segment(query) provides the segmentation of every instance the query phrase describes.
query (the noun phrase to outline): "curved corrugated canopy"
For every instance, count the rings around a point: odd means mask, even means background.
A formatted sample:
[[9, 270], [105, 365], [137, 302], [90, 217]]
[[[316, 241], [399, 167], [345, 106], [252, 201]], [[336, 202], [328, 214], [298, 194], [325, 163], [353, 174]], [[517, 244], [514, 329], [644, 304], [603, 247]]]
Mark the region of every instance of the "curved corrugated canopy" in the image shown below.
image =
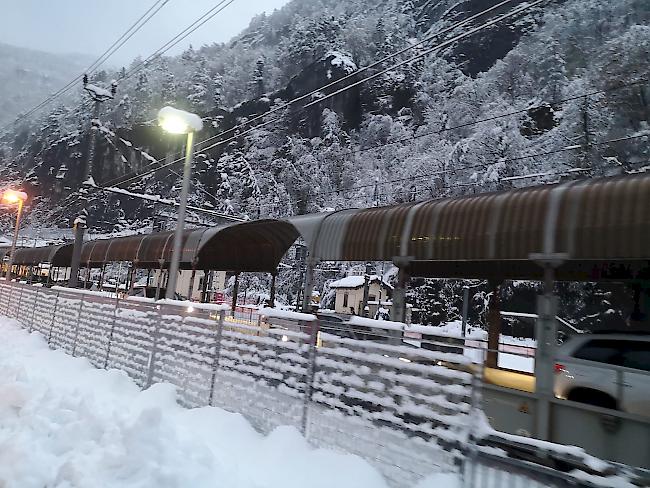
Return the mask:
[[420, 276], [539, 277], [542, 269], [530, 261], [531, 253], [565, 253], [568, 259], [560, 271], [575, 279], [601, 278], [605, 275], [624, 275], [628, 272], [622, 268], [648, 269], [650, 250], [650, 174], [587, 180], [464, 197], [438, 200], [379, 208], [340, 211], [324, 216], [320, 224], [313, 247], [314, 256], [321, 260], [392, 260], [396, 257], [411, 257], [411, 274]]
[[35, 266], [42, 263], [48, 263], [52, 266], [57, 267], [69, 267], [71, 262], [72, 254], [73, 244], [62, 244], [58, 245], [29, 248], [22, 248], [16, 249], [13, 264], [18, 265]]
[[196, 263], [197, 269], [209, 269], [239, 272], [275, 272], [280, 261], [290, 247], [300, 235], [295, 226], [287, 221], [267, 219], [229, 225], [207, 230], [202, 237], [196, 257]]
[[[173, 232], [155, 233], [89, 241], [85, 243], [82, 249], [81, 262], [83, 266], [94, 267], [100, 267], [107, 263], [122, 261], [130, 261], [140, 268], [165, 268], [169, 266], [173, 247]], [[183, 247], [187, 244], [188, 238], [192, 233], [198, 231], [186, 230], [183, 237]], [[181, 269], [190, 268], [192, 263], [181, 259]], [[197, 232], [204, 232], [204, 229]]]

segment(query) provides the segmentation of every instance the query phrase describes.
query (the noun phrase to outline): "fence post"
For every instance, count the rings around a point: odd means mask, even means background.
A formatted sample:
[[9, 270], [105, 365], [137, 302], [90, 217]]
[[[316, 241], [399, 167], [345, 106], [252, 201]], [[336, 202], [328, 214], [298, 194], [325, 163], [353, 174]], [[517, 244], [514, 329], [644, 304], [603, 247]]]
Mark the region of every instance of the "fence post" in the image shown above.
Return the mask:
[[24, 290], [24, 287], [21, 285], [19, 285], [20, 289], [20, 295], [19, 293], [18, 303], [14, 309], [14, 317], [20, 322], [19, 316], [20, 314], [20, 307], [22, 303], [22, 298]]
[[74, 335], [73, 339], [72, 356], [74, 357], [75, 355], [78, 336], [79, 331], [81, 314], [83, 309], [84, 299], [84, 294], [81, 295], [80, 304], [78, 310], [77, 318]]
[[308, 365], [307, 365], [305, 390], [303, 402], [303, 407], [301, 425], [301, 431], [304, 437], [307, 438], [307, 434], [309, 407], [311, 400], [313, 389], [317, 351], [317, 343], [320, 327], [320, 320], [316, 319], [311, 324], [310, 330], [309, 345]]
[[476, 471], [478, 466], [477, 462], [478, 452], [476, 444], [475, 430], [481, 410], [480, 402], [481, 398], [480, 391], [482, 379], [482, 370], [472, 373], [470, 406], [472, 413], [471, 419], [468, 425], [467, 439], [465, 446], [459, 446], [465, 455], [463, 461], [461, 472], [463, 488], [474, 488], [476, 481]]
[[50, 329], [48, 336], [48, 340], [47, 341], [48, 345], [51, 345], [51, 342], [54, 324], [57, 310], [58, 306], [60, 292], [58, 290], [56, 294], [56, 295], [54, 308], [52, 316], [51, 324]]
[[162, 321], [162, 305], [158, 305], [161, 307], [159, 310], [159, 320], [155, 323], [154, 328], [152, 332], [152, 343], [150, 355], [148, 363], [147, 378], [146, 376], [145, 388], [150, 387], [153, 382], [153, 379], [155, 371], [155, 363], [157, 350], [158, 334], [160, 325]]
[[37, 287], [35, 297], [30, 321], [28, 331], [30, 334], [33, 330], [34, 321], [35, 315], [35, 311], [37, 304], [37, 303], [39, 296], [39, 290]]
[[105, 359], [103, 369], [107, 369], [109, 361], [114, 331], [116, 324], [117, 313], [119, 305], [119, 300], [120, 299], [116, 298], [111, 326], [108, 341]]
[[225, 310], [220, 310], [219, 315], [219, 319], [217, 325], [215, 341], [215, 350], [213, 360], [210, 387], [209, 401], [208, 403], [211, 407], [213, 404], [214, 394], [216, 378], [216, 374], [219, 366], [220, 354], [222, 339], [224, 323], [225, 314]]
[[11, 308], [11, 302], [13, 297], [14, 289], [14, 288], [9, 281], [9, 296], [7, 300], [5, 311], [5, 314], [8, 318]]

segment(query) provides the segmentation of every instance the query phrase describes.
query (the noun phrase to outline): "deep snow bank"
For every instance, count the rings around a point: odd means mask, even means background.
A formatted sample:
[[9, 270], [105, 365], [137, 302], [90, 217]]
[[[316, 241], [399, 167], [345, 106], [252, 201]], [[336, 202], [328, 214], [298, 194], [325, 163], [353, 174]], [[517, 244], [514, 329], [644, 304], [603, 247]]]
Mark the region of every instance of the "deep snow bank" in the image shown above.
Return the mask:
[[[163, 487], [278, 488], [328, 487], [381, 488], [387, 486], [378, 472], [360, 458], [328, 450], [311, 448], [297, 430], [288, 427], [278, 428], [268, 436], [259, 435], [240, 415], [209, 407], [189, 410], [176, 405], [174, 387], [161, 383], [143, 392], [122, 372], [115, 370], [96, 370], [83, 358], [72, 358], [59, 351], [52, 351], [38, 334], [29, 334], [12, 321], [2, 318], [0, 322], [0, 486], [28, 488], [35, 487]], [[458, 484], [454, 475], [433, 475], [417, 487], [455, 488]]]

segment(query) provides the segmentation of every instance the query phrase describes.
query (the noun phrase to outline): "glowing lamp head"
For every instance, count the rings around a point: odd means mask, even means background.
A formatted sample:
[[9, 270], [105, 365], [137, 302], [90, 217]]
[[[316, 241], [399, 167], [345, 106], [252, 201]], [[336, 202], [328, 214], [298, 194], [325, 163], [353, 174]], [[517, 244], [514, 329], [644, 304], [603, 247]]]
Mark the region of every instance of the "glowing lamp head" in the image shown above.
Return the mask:
[[12, 190], [7, 190], [3, 193], [2, 202], [10, 204], [15, 204], [19, 202], [23, 202], [27, 199], [27, 195], [25, 192]]
[[198, 115], [194, 114], [168, 106], [161, 109], [158, 114], [158, 120], [159, 124], [166, 132], [174, 134], [186, 134], [192, 132], [196, 132], [202, 130], [202, 120]]

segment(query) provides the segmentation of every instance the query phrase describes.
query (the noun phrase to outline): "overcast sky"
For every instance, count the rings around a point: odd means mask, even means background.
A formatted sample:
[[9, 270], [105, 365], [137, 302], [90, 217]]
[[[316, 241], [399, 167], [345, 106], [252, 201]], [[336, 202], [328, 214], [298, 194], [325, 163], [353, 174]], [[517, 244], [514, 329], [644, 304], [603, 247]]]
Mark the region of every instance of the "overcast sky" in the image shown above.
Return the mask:
[[[0, 41], [18, 46], [58, 53], [80, 53], [99, 56], [132, 24], [154, 4], [154, 0], [20, 0], [2, 2], [0, 24]], [[170, 0], [161, 10], [108, 61], [114, 65], [128, 64], [136, 55], [148, 56], [219, 2], [215, 0]], [[246, 27], [253, 16], [262, 12], [270, 12], [285, 5], [290, 0], [236, 0], [169, 52], [178, 53], [191, 43], [196, 47], [206, 43], [227, 41]]]

